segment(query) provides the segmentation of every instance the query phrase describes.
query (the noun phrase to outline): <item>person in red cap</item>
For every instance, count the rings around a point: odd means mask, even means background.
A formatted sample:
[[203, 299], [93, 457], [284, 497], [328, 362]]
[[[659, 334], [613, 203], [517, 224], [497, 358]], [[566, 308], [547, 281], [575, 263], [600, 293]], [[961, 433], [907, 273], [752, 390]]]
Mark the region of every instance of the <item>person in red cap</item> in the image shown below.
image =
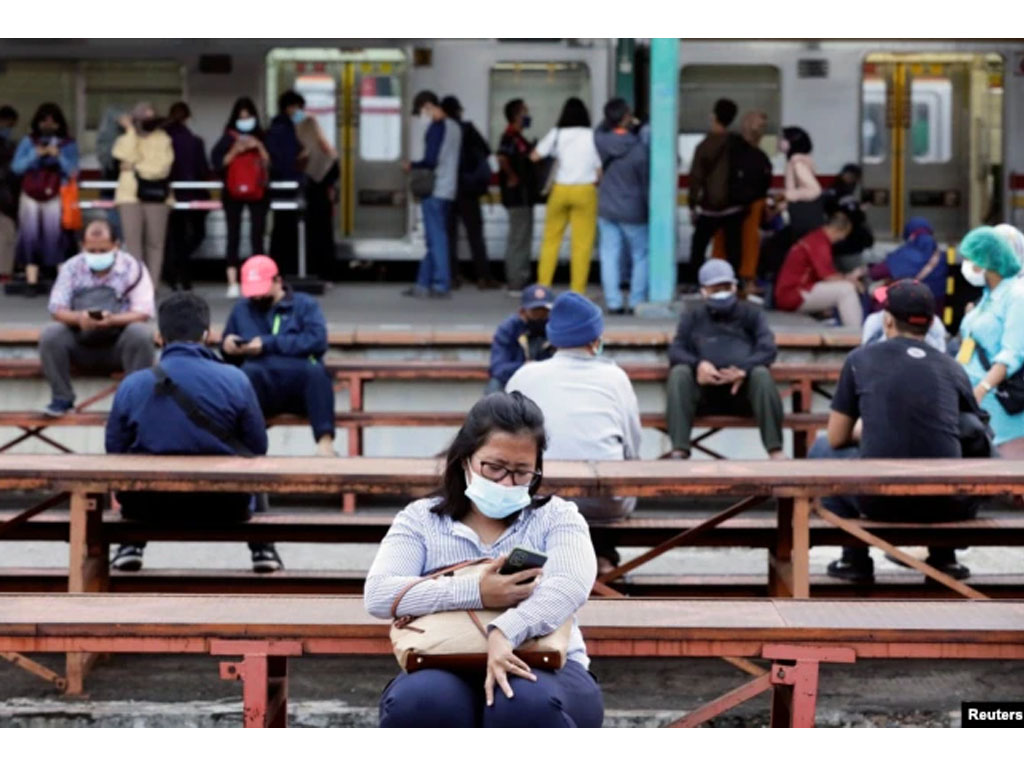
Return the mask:
[[231, 361], [240, 363], [255, 389], [264, 414], [268, 419], [282, 413], [306, 415], [309, 419], [319, 455], [334, 456], [334, 392], [331, 378], [322, 361], [327, 348], [327, 331], [324, 317], [317, 301], [306, 294], [294, 292], [284, 283], [274, 260], [264, 254], [249, 257], [241, 266], [241, 299], [233, 308], [224, 330], [222, 352]]
[[[991, 445], [986, 433], [988, 416], [978, 407], [966, 374], [953, 358], [924, 341], [935, 314], [935, 298], [927, 285], [915, 280], [901, 280], [889, 286], [885, 293], [882, 319], [886, 340], [857, 348], [846, 358], [832, 402], [826, 437], [819, 438], [809, 453], [809, 458], [955, 458], [991, 456]], [[976, 515], [977, 499], [963, 496], [867, 497], [824, 497], [822, 504], [839, 516], [893, 521], [936, 522], [968, 519]], [[856, 582], [872, 582], [875, 570], [867, 547], [844, 547], [842, 558], [829, 564], [828, 573], [833, 577]], [[968, 578], [969, 569], [957, 562], [954, 547], [931, 547], [927, 563], [956, 579]]]

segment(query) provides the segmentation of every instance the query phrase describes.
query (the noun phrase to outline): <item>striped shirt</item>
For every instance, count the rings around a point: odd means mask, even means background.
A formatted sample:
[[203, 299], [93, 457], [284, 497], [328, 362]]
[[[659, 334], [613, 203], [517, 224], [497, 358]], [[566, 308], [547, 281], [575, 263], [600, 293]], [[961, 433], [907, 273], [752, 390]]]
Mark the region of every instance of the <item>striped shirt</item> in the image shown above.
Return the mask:
[[[529, 598], [502, 613], [489, 626], [499, 629], [515, 648], [531, 638], [550, 634], [585, 604], [596, 578], [596, 560], [587, 525], [573, 503], [553, 496], [546, 505], [523, 511], [492, 545], [484, 544], [474, 530], [448, 516], [431, 513], [439, 498], [418, 499], [399, 512], [381, 544], [366, 581], [364, 603], [371, 616], [391, 619], [391, 604], [403, 587], [418, 577], [456, 563], [483, 558], [498, 558], [518, 545], [547, 554], [543, 575]], [[434, 579], [417, 585], [406, 594], [399, 605], [398, 616], [419, 616], [449, 610], [483, 609], [478, 579], [456, 577]], [[590, 667], [582, 636], [575, 618], [567, 658]]]

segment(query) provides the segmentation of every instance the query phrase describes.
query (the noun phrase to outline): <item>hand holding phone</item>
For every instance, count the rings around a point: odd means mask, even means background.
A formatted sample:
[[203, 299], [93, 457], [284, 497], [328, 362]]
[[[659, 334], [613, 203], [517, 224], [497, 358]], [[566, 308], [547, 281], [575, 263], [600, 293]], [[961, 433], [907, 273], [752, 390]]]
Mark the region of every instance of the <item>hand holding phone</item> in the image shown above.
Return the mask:
[[547, 559], [545, 555], [518, 547], [507, 556], [492, 563], [480, 578], [480, 596], [484, 607], [490, 609], [502, 609], [512, 607], [520, 603], [531, 595], [536, 585], [536, 577], [541, 575], [541, 566]]
[[516, 546], [509, 554], [504, 564], [498, 572], [501, 575], [511, 575], [526, 570], [538, 568], [542, 568], [548, 558], [545, 554], [534, 551], [524, 547]]
[[88, 314], [91, 319], [98, 321], [102, 321], [104, 318], [104, 311], [96, 309], [91, 309], [93, 310], [88, 310]]

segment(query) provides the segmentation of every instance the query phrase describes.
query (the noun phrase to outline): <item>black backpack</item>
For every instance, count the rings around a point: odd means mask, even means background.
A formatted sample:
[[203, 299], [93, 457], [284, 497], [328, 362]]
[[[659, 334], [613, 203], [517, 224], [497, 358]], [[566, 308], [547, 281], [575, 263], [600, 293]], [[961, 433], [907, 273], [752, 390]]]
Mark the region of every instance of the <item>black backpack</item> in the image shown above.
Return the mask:
[[772, 165], [766, 154], [737, 134], [729, 133], [728, 138], [728, 159], [729, 163], [728, 186], [728, 198], [730, 205], [748, 205], [758, 199], [766, 196], [772, 181]]
[[468, 195], [481, 196], [487, 193], [492, 175], [492, 171], [489, 162], [490, 148], [472, 123], [466, 122], [461, 124], [463, 131], [460, 151], [459, 174], [458, 184], [460, 192]]

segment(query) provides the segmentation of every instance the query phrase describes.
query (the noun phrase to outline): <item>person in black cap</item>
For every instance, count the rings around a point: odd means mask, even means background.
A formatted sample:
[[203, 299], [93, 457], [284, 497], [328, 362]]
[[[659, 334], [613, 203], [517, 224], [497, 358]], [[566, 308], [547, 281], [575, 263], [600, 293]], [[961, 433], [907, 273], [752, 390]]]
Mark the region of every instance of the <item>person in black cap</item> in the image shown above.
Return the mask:
[[485, 394], [503, 390], [509, 379], [525, 362], [545, 360], [551, 357], [555, 350], [547, 339], [546, 327], [554, 300], [554, 295], [550, 288], [536, 283], [523, 289], [520, 310], [506, 318], [498, 327], [492, 341], [490, 364], [490, 378]]
[[[883, 318], [886, 340], [854, 350], [845, 361], [831, 406], [826, 438], [819, 438], [810, 451], [809, 458], [943, 458], [986, 457], [992, 454], [986, 428], [987, 414], [978, 407], [967, 376], [952, 358], [928, 345], [924, 340], [936, 310], [931, 289], [916, 280], [904, 280], [891, 284], [886, 292]], [[938, 522], [968, 519], [976, 514], [978, 499], [962, 496], [910, 497], [840, 497], [823, 498], [823, 506], [841, 516], [893, 521]], [[874, 565], [866, 547], [844, 547], [842, 558], [828, 565], [830, 576], [857, 582], [871, 582], [874, 578]], [[926, 563], [957, 579], [967, 579], [970, 570], [957, 562], [953, 547], [932, 547]]]

